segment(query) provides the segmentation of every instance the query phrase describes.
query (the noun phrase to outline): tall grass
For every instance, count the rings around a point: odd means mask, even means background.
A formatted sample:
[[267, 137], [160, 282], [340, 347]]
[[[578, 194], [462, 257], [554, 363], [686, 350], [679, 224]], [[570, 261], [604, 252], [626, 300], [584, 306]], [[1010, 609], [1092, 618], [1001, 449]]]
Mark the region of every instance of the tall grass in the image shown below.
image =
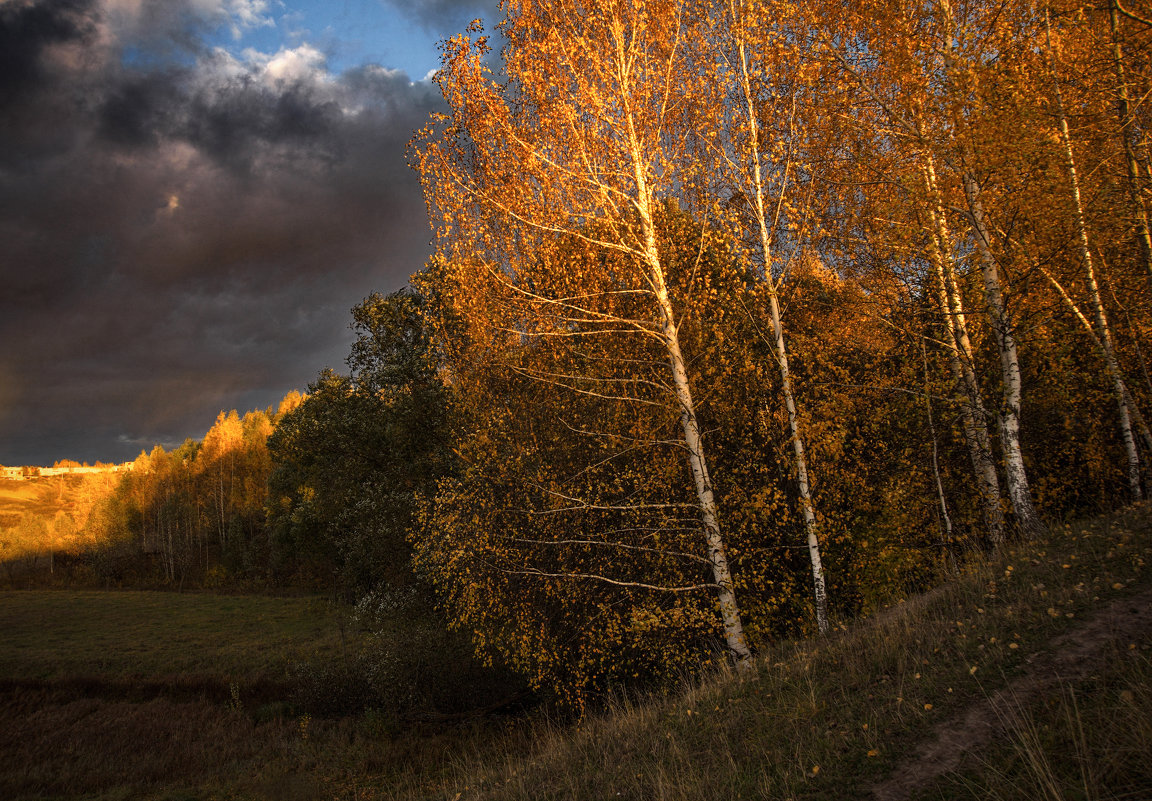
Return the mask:
[[[411, 782], [358, 789], [358, 798], [531, 799], [838, 799], [864, 796], [943, 727], [962, 721], [965, 710], [982, 703], [1029, 670], [1029, 661], [1045, 654], [1055, 636], [1075, 630], [1093, 610], [1149, 585], [1152, 544], [1149, 507], [1145, 504], [1126, 513], [1056, 530], [1045, 542], [1008, 548], [993, 558], [972, 560], [958, 580], [922, 597], [911, 598], [824, 639], [776, 644], [749, 675], [721, 675], [663, 697], [616, 699], [604, 712], [588, 717], [575, 728], [538, 722], [528, 751], [514, 738], [499, 760], [458, 755], [438, 784]], [[914, 790], [922, 798], [1032, 798], [1152, 798], [1149, 692], [1149, 631], [1136, 641], [1115, 643], [1094, 661], [1090, 677], [1001, 710], [1007, 732], [967, 754], [952, 770]]]
[[985, 799], [992, 801], [1041, 801], [1141, 799], [1152, 798], [1152, 660], [1147, 650], [1117, 641], [1103, 653], [1103, 662], [1088, 680], [1073, 684], [1065, 682], [1044, 698], [1030, 703], [1007, 701], [999, 711], [1005, 735], [964, 769], [946, 778], [940, 792], [946, 797]]

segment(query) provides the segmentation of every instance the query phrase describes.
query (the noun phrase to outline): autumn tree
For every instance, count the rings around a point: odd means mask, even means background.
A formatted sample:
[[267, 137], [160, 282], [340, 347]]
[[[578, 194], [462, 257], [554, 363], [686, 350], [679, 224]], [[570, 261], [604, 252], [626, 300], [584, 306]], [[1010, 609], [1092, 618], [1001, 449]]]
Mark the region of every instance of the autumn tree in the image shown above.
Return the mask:
[[[1132, 423], [1132, 402], [1116, 356], [1111, 329], [1097, 279], [1077, 166], [1057, 63], [1057, 50], [1054, 44], [1050, 9], [1044, 8], [1046, 63], [1051, 74], [1060, 142], [1066, 167], [1076, 235], [1077, 249], [1094, 325], [1089, 325], [1088, 329], [1103, 355], [1114, 391], [1118, 412], [1118, 422], [1126, 455], [1128, 480], [1132, 501], [1137, 502], [1143, 498], [1139, 453]], [[1070, 297], [1057, 282], [1050, 278], [1067, 301], [1076, 308]], [[1138, 236], [1139, 241], [1146, 244], [1144, 237]], [[1085, 316], [1076, 309], [1080, 318]]]
[[[712, 590], [727, 649], [742, 663], [751, 657], [736, 597], [691, 374], [681, 343], [683, 297], [673, 291], [659, 245], [658, 214], [693, 178], [686, 155], [692, 105], [683, 94], [692, 77], [684, 68], [694, 38], [686, 2], [607, 2], [592, 9], [579, 2], [544, 3], [512, 1], [505, 6], [503, 82], [489, 72], [487, 38], [457, 37], [446, 44], [438, 82], [450, 111], [419, 137], [416, 152], [441, 261], [454, 270], [461, 313], [502, 334], [490, 341], [495, 349], [508, 349], [520, 340], [582, 343], [597, 339], [613, 346], [596, 359], [606, 369], [559, 372], [528, 367], [522, 375], [584, 395], [621, 403], [622, 411], [652, 404], [679, 419], [679, 433], [667, 442], [683, 451], [701, 538], [698, 556], [711, 569], [709, 579], [671, 585], [599, 572], [548, 575], [529, 565], [504, 565], [512, 575], [639, 588], [658, 595]], [[546, 487], [547, 503], [598, 510], [604, 504]], [[598, 257], [569, 261], [562, 254], [577, 245], [615, 255], [610, 266]], [[631, 377], [612, 370], [610, 365], [661, 365], [660, 373]], [[623, 510], [669, 505], [650, 498], [640, 505], [622, 497], [610, 506]]]
[[820, 77], [819, 63], [808, 58], [803, 44], [808, 35], [803, 14], [790, 21], [791, 3], [725, 1], [704, 19], [712, 33], [704, 39], [698, 71], [709, 79], [704, 109], [711, 114], [698, 120], [696, 135], [705, 141], [704, 153], [716, 163], [711, 175], [716, 199], [727, 212], [718, 215], [737, 241], [746, 242], [743, 253], [750, 278], [758, 285], [766, 307], [766, 327], [777, 369], [780, 402], [786, 410], [799, 504], [807, 542], [819, 631], [828, 629], [828, 603], [817, 518], [813, 499], [801, 404], [794, 391], [780, 294], [797, 254], [808, 252], [813, 190], [809, 134], [815, 131], [810, 113], [822, 100], [814, 96]]
[[1004, 539], [1001, 486], [988, 426], [990, 414], [982, 384], [977, 340], [971, 319], [972, 306], [965, 296], [966, 281], [962, 239], [956, 234], [955, 201], [949, 192], [947, 171], [941, 176], [942, 150], [938, 139], [951, 129], [941, 121], [940, 103], [943, 93], [932, 82], [933, 72], [918, 44], [932, 38], [932, 16], [881, 0], [852, 3], [814, 36], [822, 56], [839, 68], [835, 81], [853, 90], [857, 98], [844, 133], [854, 142], [845, 172], [856, 179], [867, 209], [865, 230], [847, 233], [892, 254], [902, 274], [913, 277], [934, 302], [940, 325], [924, 333], [946, 353], [971, 469], [980, 498], [986, 539], [993, 547]]
[[[443, 483], [427, 508], [415, 543], [418, 568], [434, 579], [458, 623], [475, 631], [481, 647], [572, 703], [607, 683], [669, 680], [698, 668], [722, 642], [709, 561], [700, 550], [700, 526], [694, 487], [685, 480], [679, 415], [667, 398], [667, 364], [659, 351], [636, 351], [630, 331], [601, 327], [597, 336], [547, 336], [555, 321], [503, 292], [499, 281], [480, 288], [494, 302], [481, 317], [469, 311], [479, 288], [449, 266], [434, 264], [417, 279], [434, 283], [450, 306], [447, 323], [453, 332], [444, 369], [462, 409], [455, 447], [461, 458], [461, 472]], [[733, 507], [727, 518], [729, 553], [742, 567], [733, 574], [755, 642], [766, 643], [807, 611], [794, 550], [781, 543], [786, 496], [762, 414], [746, 414], [762, 391], [747, 379], [752, 334], [741, 309], [750, 301], [741, 275], [723, 242], [681, 211], [665, 209], [657, 215], [658, 243], [671, 289], [687, 297], [679, 341], [705, 391], [696, 406], [701, 423], [710, 433], [710, 456], [719, 476], [717, 489]], [[537, 254], [552, 263], [549, 276], [537, 272], [536, 291], [570, 281], [571, 292], [599, 269], [627, 276], [628, 257], [571, 238], [559, 251]], [[623, 293], [602, 293], [599, 305], [586, 296], [586, 307], [614, 317], [637, 312], [636, 302]], [[593, 328], [572, 325], [568, 334]]]

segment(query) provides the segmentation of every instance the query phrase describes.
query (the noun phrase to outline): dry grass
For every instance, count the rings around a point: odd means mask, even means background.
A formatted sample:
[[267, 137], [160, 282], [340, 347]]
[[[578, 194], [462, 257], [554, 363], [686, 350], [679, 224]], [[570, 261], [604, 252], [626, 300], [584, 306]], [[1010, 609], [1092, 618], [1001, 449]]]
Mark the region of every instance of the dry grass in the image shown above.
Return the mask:
[[[779, 645], [750, 675], [719, 677], [666, 698], [620, 701], [606, 713], [585, 720], [576, 730], [544, 726], [526, 754], [511, 748], [500, 762], [458, 756], [449, 779], [439, 785], [377, 786], [357, 798], [531, 799], [845, 799], [865, 796], [942, 723], [954, 720], [1023, 673], [1031, 656], [1044, 653], [1053, 637], [1076, 628], [1090, 611], [1150, 584], [1152, 525], [1148, 504], [1117, 516], [1057, 529], [1045, 543], [1007, 549], [994, 559], [969, 564], [962, 579], [925, 596], [910, 600], [824, 640]], [[1147, 715], [1142, 726], [1133, 724], [1145, 711], [1150, 641], [1146, 636], [1138, 642], [1117, 644], [1088, 681], [1067, 689], [1078, 698], [1075, 715], [1047, 708], [1048, 695], [1024, 710], [1036, 720], [1063, 716], [1076, 722], [1063, 737], [1047, 737], [1051, 722], [1038, 723], [1045, 737], [1027, 739], [1028, 726], [1014, 728], [1035, 764], [1067, 762], [1057, 757], [1070, 739], [1083, 754], [1108, 754], [1109, 764], [1084, 771], [1091, 792], [1060, 797], [1152, 798]], [[1029, 790], [1003, 798], [1041, 797], [1022, 775], [1035, 770], [1019, 757], [1002, 767], [994, 747], [975, 751], [958, 769], [920, 789], [923, 798], [952, 798], [963, 788], [977, 788], [971, 796], [1018, 781]], [[1115, 712], [1116, 687], [1126, 687], [1136, 701], [1125, 718]]]
[[1086, 681], [1062, 683], [1056, 691], [1033, 703], [1008, 701], [999, 710], [1006, 736], [970, 762], [966, 768], [951, 775], [942, 782], [936, 797], [984, 799], [991, 801], [1038, 801], [1146, 799], [1152, 796], [1152, 655], [1138, 644], [1117, 642], [1104, 651], [1102, 663]]
[[[972, 563], [955, 583], [887, 609], [821, 640], [779, 644], [748, 674], [718, 676], [661, 697], [621, 697], [573, 727], [535, 715], [466, 721], [453, 725], [405, 725], [375, 713], [328, 721], [243, 689], [273, 678], [294, 641], [338, 653], [340, 636], [334, 624], [316, 624], [324, 610], [272, 599], [125, 593], [0, 593], [0, 627], [12, 634], [0, 652], [0, 678], [8, 678], [0, 703], [0, 798], [175, 798], [504, 799], [843, 799], [864, 797], [938, 730], [1021, 679], [1050, 651], [1055, 638], [1076, 632], [1097, 610], [1152, 586], [1152, 509], [1147, 504], [1119, 515], [1056, 530], [1048, 540]], [[918, 788], [917, 799], [1152, 798], [1152, 642], [1145, 631], [1138, 639], [1107, 643], [1089, 670], [1045, 693], [1000, 706], [1005, 735], [972, 750], [956, 769]], [[60, 605], [52, 627], [36, 622], [54, 602]], [[286, 602], [279, 624], [269, 606]], [[397, 648], [410, 640], [398, 629]]]

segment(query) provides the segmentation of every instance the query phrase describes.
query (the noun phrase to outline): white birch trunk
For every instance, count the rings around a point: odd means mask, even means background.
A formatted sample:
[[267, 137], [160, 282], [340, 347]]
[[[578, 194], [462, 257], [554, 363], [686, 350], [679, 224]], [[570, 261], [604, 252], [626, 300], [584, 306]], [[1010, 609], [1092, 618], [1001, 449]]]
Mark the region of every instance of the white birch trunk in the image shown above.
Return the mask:
[[[1038, 269], [1052, 284], [1086, 332], [1099, 349], [1105, 355], [1105, 349], [1095, 327], [1084, 314], [1061, 283], [1046, 270], [1034, 259], [1034, 263]], [[1152, 434], [1125, 383], [1122, 379], [1120, 386], [1125, 403], [1137, 430], [1142, 444], [1146, 452], [1152, 453]], [[1146, 383], [1148, 377], [1146, 371], [1144, 372]]]
[[637, 189], [635, 203], [640, 219], [644, 238], [643, 251], [649, 281], [655, 293], [661, 317], [660, 321], [675, 392], [680, 410], [681, 423], [701, 516], [707, 552], [717, 590], [717, 599], [726, 645], [740, 667], [750, 667], [752, 657], [743, 627], [720, 525], [718, 512], [686, 366], [679, 343], [678, 327], [673, 307], [667, 291], [663, 268], [658, 251], [651, 194], [645, 169], [646, 161], [640, 147], [630, 111], [626, 115], [629, 150]]
[[929, 197], [929, 213], [932, 224], [930, 256], [937, 277], [937, 300], [948, 334], [946, 341], [951, 365], [961, 396], [961, 418], [973, 471], [982, 502], [983, 514], [989, 545], [996, 547], [1005, 540], [1001, 491], [987, 426], [987, 414], [975, 369], [975, 363], [961, 298], [951, 258], [951, 238], [939, 193], [933, 157], [926, 152], [924, 175]]
[[681, 423], [700, 510], [707, 550], [707, 557], [712, 567], [726, 644], [739, 663], [747, 663], [751, 656], [743, 628], [721, 530], [703, 442], [691, 392], [688, 374], [680, 347], [675, 316], [666, 288], [650, 220], [645, 221], [648, 268], [656, 286], [657, 297], [662, 316], [662, 328], [676, 395], [680, 408]]
[[1152, 287], [1152, 234], [1150, 234], [1147, 210], [1139, 185], [1139, 167], [1132, 138], [1132, 123], [1122, 48], [1120, 44], [1118, 10], [1115, 0], [1109, 0], [1109, 15], [1112, 55], [1117, 87], [1117, 114], [1120, 126], [1120, 136], [1124, 151], [1128, 193], [1136, 225], [1136, 236], [1149, 283]]
[[[1046, 530], [1033, 508], [1020, 441], [1020, 414], [1022, 390], [1021, 374], [1014, 331], [1004, 305], [997, 261], [991, 249], [991, 242], [985, 219], [980, 186], [973, 173], [974, 153], [970, 142], [964, 141], [962, 147], [961, 179], [976, 242], [982, 273], [986, 306], [999, 353], [1001, 368], [1002, 399], [997, 417], [1010, 501], [1022, 536], [1031, 540]], [[954, 42], [956, 34], [955, 17], [949, 0], [940, 0], [938, 7], [945, 38], [942, 44], [945, 73], [949, 81], [955, 68]]]
[[961, 177], [976, 241], [983, 278], [986, 305], [999, 353], [1001, 366], [1002, 400], [998, 415], [998, 425], [1004, 457], [1010, 503], [1022, 535], [1029, 540], [1044, 533], [1046, 529], [1033, 507], [1020, 441], [1020, 414], [1022, 391], [1021, 372], [1013, 327], [1004, 307], [998, 265], [991, 248], [979, 184], [971, 170], [973, 155], [971, 147], [966, 143]]
[[932, 466], [941, 514], [941, 543], [945, 557], [954, 575], [959, 573], [951, 547], [953, 539], [953, 527], [949, 512], [939, 464], [938, 444], [931, 399], [928, 389], [929, 385], [929, 377], [926, 344], [921, 340], [924, 374], [924, 385], [925, 389], [924, 398], [930, 435], [932, 442]]
[[1140, 460], [1129, 412], [1128, 395], [1115, 354], [1109, 325], [1095, 276], [1086, 223], [1084, 217], [1078, 178], [1068, 125], [1053, 55], [1050, 20], [1046, 10], [1045, 15], [1048, 61], [1052, 74], [1065, 160], [1069, 175], [1078, 232], [1078, 247], [1093, 310], [1098, 339], [1103, 350], [1118, 406], [1119, 424], [1126, 455], [1129, 488], [1133, 503], [1143, 499]]
[[769, 297], [776, 355], [781, 376], [782, 390], [788, 415], [794, 454], [796, 460], [798, 488], [813, 579], [814, 597], [818, 627], [821, 634], [828, 631], [828, 604], [826, 586], [822, 565], [817, 522], [812, 501], [801, 427], [792, 389], [783, 329], [777, 293], [772, 291]]
[[790, 432], [796, 466], [798, 490], [813, 580], [813, 591], [818, 628], [821, 633], [826, 633], [829, 627], [827, 589], [822, 565], [818, 527], [811, 494], [802, 428], [791, 381], [783, 323], [780, 310], [777, 286], [772, 274], [772, 246], [764, 200], [764, 191], [759, 149], [759, 125], [753, 97], [744, 41], [740, 39], [739, 44], [742, 89], [746, 103], [749, 126], [750, 159], [752, 167], [754, 211], [758, 222], [765, 274], [764, 280], [768, 288], [774, 353], [781, 379], [781, 389], [789, 421]]

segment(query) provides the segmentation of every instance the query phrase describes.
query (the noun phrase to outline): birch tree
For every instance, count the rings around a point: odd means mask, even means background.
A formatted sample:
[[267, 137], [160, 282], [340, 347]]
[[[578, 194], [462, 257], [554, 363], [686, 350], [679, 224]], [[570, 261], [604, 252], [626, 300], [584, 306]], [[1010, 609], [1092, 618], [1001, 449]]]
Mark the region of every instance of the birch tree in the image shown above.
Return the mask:
[[[999, 260], [993, 248], [993, 239], [985, 208], [984, 191], [978, 172], [980, 166], [972, 140], [973, 129], [979, 125], [975, 115], [979, 111], [978, 72], [971, 63], [965, 63], [956, 45], [961, 30], [950, 0], [938, 0], [933, 8], [937, 22], [940, 59], [946, 89], [953, 104], [952, 113], [956, 122], [956, 141], [952, 154], [963, 190], [968, 220], [983, 281], [985, 308], [998, 351], [1000, 366], [1001, 401], [996, 413], [1010, 501], [1021, 533], [1030, 539], [1046, 530], [1033, 506], [1021, 442], [1022, 377], [1014, 321], [1006, 304]], [[989, 32], [999, 23], [999, 13], [993, 13], [988, 21]]]
[[800, 405], [793, 387], [780, 294], [790, 261], [779, 240], [791, 239], [793, 253], [802, 250], [808, 214], [805, 201], [801, 106], [812, 108], [811, 92], [817, 78], [796, 40], [806, 35], [801, 15], [796, 26], [779, 23], [793, 9], [787, 4], [725, 0], [707, 22], [714, 34], [706, 39], [712, 50], [699, 71], [710, 78], [711, 92], [706, 104], [713, 120], [703, 134], [711, 144], [705, 152], [716, 160], [720, 196], [740, 200], [729, 205], [740, 211], [727, 215], [735, 228], [734, 239], [750, 240], [748, 273], [767, 300], [768, 336], [779, 375], [781, 401], [786, 411], [799, 505], [811, 568], [817, 625], [822, 634], [828, 630], [828, 599]]
[[[1061, 144], [1068, 177], [1076, 229], [1078, 253], [1095, 325], [1096, 340], [1102, 350], [1110, 380], [1113, 385], [1118, 411], [1118, 422], [1126, 456], [1128, 482], [1132, 500], [1138, 503], [1143, 497], [1140, 459], [1130, 415], [1130, 397], [1115, 354], [1112, 335], [1096, 277], [1080, 188], [1080, 184], [1056, 61], [1052, 38], [1050, 9], [1044, 8], [1046, 57], [1051, 75]], [[1116, 11], [1113, 3], [1109, 13], [1114, 23]]]
[[1116, 113], [1118, 120], [1118, 136], [1122, 145], [1127, 182], [1126, 186], [1135, 228], [1135, 235], [1148, 284], [1152, 289], [1152, 236], [1150, 232], [1147, 209], [1141, 187], [1140, 171], [1134, 138], [1134, 122], [1132, 114], [1125, 55], [1123, 49], [1121, 27], [1121, 7], [1118, 0], [1108, 0], [1107, 6], [1108, 10], [1110, 41], [1110, 52], [1115, 79]]
[[970, 332], [969, 311], [961, 287], [958, 243], [949, 220], [952, 205], [938, 170], [939, 157], [952, 130], [940, 113], [941, 87], [933, 84], [933, 67], [922, 45], [932, 37], [929, 17], [902, 4], [861, 2], [853, 5], [841, 28], [829, 31], [821, 40], [830, 57], [838, 62], [845, 80], [865, 97], [855, 122], [870, 128], [873, 142], [870, 158], [879, 163], [883, 152], [902, 154], [892, 161], [891, 171], [871, 183], [895, 182], [903, 191], [899, 197], [876, 199], [876, 189], [868, 190], [880, 210], [904, 203], [910, 204], [921, 225], [926, 246], [924, 256], [931, 271], [924, 281], [935, 302], [944, 332], [939, 342], [948, 357], [970, 463], [980, 499], [987, 541], [993, 548], [1004, 540], [1004, 527], [1001, 490], [988, 427], [989, 412], [985, 404], [973, 339]]
[[[751, 658], [734, 589], [706, 445], [697, 410], [692, 369], [681, 348], [682, 299], [671, 285], [657, 230], [659, 210], [694, 180], [685, 155], [692, 105], [684, 98], [683, 62], [693, 40], [681, 0], [547, 3], [513, 0], [505, 6], [503, 65], [507, 79], [500, 83], [485, 66], [490, 52], [485, 38], [458, 37], [447, 43], [438, 82], [451, 112], [420, 136], [416, 151], [440, 258], [458, 272], [460, 302], [480, 319], [489, 311], [481, 306], [498, 297], [503, 309], [489, 316], [489, 326], [504, 330], [504, 344], [612, 338], [630, 343], [627, 350], [604, 355], [619, 364], [664, 363], [658, 380], [593, 371], [548, 374], [528, 366], [521, 374], [579, 395], [634, 406], [658, 404], [679, 418], [675, 446], [682, 451], [700, 538], [698, 555], [710, 569], [707, 580], [678, 586], [628, 580], [636, 589], [669, 594], [710, 589], [727, 649], [741, 665]], [[590, 272], [568, 271], [554, 256], [574, 244], [596, 249], [613, 258], [584, 261]], [[547, 495], [562, 508], [596, 506], [579, 497], [566, 498], [553, 490]], [[555, 578], [529, 566], [507, 565], [524, 580]], [[598, 572], [569, 578], [608, 585], [626, 581]]]

